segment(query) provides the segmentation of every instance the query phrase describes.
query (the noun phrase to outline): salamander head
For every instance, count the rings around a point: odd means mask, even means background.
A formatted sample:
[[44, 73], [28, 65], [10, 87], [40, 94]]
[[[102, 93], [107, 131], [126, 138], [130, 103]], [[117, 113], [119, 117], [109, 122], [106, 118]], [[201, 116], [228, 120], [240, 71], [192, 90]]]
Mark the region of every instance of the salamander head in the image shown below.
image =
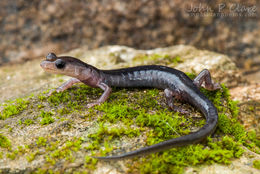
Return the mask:
[[47, 72], [58, 74], [61, 74], [77, 78], [81, 78], [79, 77], [82, 76], [82, 72], [86, 73], [86, 71], [90, 71], [91, 66], [85, 63], [78, 59], [71, 57], [65, 56], [57, 57], [54, 53], [50, 53], [46, 56], [46, 60], [42, 61], [40, 65], [43, 69]]

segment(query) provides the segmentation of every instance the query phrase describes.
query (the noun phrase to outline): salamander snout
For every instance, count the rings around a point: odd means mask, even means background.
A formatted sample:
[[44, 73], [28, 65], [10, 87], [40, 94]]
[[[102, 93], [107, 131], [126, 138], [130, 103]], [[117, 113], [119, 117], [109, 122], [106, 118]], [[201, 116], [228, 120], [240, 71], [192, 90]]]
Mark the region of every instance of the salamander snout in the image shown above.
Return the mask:
[[40, 65], [43, 69], [46, 69], [48, 64], [48, 62], [46, 61], [42, 61]]

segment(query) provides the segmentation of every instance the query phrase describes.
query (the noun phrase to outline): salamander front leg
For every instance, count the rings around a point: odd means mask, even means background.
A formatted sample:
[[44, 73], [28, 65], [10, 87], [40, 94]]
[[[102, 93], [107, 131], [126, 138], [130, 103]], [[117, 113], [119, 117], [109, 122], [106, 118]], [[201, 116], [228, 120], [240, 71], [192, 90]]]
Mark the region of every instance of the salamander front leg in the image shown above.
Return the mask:
[[73, 84], [81, 82], [81, 81], [75, 78], [71, 78], [71, 79], [64, 83], [62, 85], [55, 89], [52, 89], [48, 94], [48, 96], [51, 96], [55, 91], [58, 92], [58, 93], [63, 91], [71, 87]]
[[199, 89], [202, 85], [204, 81], [205, 83], [204, 87], [208, 90], [216, 90], [221, 88], [222, 87], [218, 84], [220, 83], [214, 83], [211, 78], [210, 72], [206, 69], [205, 69], [201, 71], [198, 75], [193, 81], [193, 82]]
[[97, 101], [93, 103], [90, 103], [86, 106], [89, 108], [94, 107], [92, 106], [98, 105], [106, 101], [110, 94], [112, 90], [113, 89], [104, 83], [101, 83], [97, 86], [100, 88], [103, 90], [104, 90], [104, 92], [101, 96]]
[[188, 112], [184, 110], [183, 109], [178, 107], [173, 104], [173, 100], [174, 102], [173, 97], [180, 94], [175, 93], [171, 90], [166, 88], [164, 91], [164, 92], [166, 99], [167, 104], [171, 110], [176, 111], [174, 112], [179, 112], [183, 114], [187, 114]]

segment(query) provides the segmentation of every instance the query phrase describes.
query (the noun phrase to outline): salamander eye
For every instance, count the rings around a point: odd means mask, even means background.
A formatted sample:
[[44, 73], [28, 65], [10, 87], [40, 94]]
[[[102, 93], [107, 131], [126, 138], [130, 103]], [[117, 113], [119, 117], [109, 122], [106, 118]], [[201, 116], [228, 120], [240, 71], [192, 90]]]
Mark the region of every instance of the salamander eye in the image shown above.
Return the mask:
[[55, 62], [55, 66], [59, 69], [60, 69], [64, 68], [66, 63], [64, 63], [66, 62], [60, 59], [57, 59]]
[[57, 56], [53, 53], [48, 53], [47, 57], [46, 55], [46, 60], [51, 61], [55, 60], [56, 58], [57, 60]]

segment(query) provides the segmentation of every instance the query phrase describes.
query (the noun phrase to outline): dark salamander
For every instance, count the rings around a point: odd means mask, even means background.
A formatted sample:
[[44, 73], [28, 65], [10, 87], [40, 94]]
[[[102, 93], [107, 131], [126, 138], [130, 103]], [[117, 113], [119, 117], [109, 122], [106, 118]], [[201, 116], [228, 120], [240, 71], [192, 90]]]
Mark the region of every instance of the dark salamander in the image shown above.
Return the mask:
[[207, 69], [202, 70], [199, 74], [193, 81], [184, 73], [178, 70], [164, 66], [150, 65], [146, 66], [142, 66], [112, 70], [100, 70], [75, 58], [66, 56], [58, 57], [53, 53], [49, 53], [46, 58], [41, 64], [41, 67], [48, 72], [67, 75], [73, 77], [56, 89], [51, 91], [49, 94], [50, 96], [54, 91], [59, 92], [63, 91], [70, 87], [76, 83], [82, 82], [88, 86], [101, 88], [104, 92], [96, 102], [88, 104], [89, 107], [100, 104], [107, 100], [111, 92], [111, 87], [150, 87], [164, 89], [165, 94], [168, 106], [175, 111], [185, 112], [173, 105], [173, 98], [175, 98], [189, 103], [202, 112], [206, 119], [206, 124], [196, 132], [180, 137], [172, 139], [156, 144], [123, 154], [115, 156], [95, 157], [99, 159], [108, 160], [129, 158], [156, 152], [175, 147], [196, 143], [204, 139], [213, 133], [217, 125], [218, 119], [218, 114], [216, 109], [210, 100], [203, 95], [199, 90], [203, 83], [205, 88], [209, 90], [215, 90], [220, 89], [220, 84], [212, 82], [210, 74]]

